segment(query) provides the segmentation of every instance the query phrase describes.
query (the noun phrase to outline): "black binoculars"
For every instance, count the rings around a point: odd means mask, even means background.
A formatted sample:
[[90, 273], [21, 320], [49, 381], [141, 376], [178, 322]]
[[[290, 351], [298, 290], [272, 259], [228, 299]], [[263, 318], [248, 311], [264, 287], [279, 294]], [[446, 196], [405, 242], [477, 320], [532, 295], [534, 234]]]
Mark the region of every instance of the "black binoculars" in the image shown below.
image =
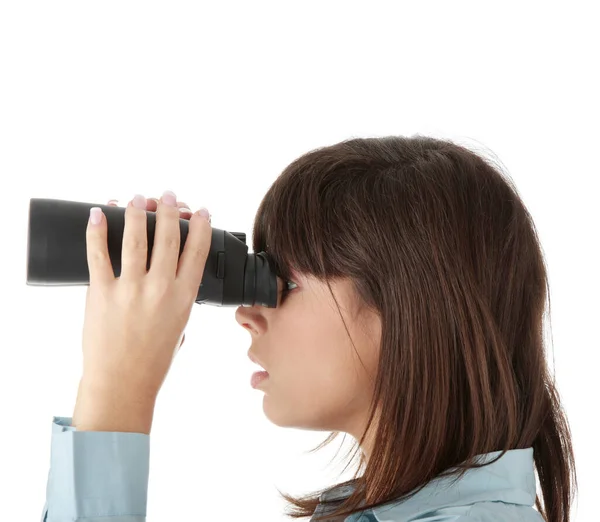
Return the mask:
[[[122, 244], [125, 221], [125, 208], [64, 200], [31, 198], [29, 212], [27, 256], [27, 285], [56, 286], [89, 285], [89, 269], [87, 261], [86, 234], [90, 209], [95, 206], [101, 208], [107, 220], [107, 246], [115, 276], [120, 277]], [[213, 227], [211, 245], [195, 303], [219, 306], [250, 306], [259, 305], [273, 308], [277, 307], [277, 279], [274, 266], [266, 252], [248, 253], [245, 233], [227, 231]], [[148, 248], [147, 268], [149, 270], [155, 231], [156, 212], [146, 211]], [[189, 222], [180, 218], [180, 257], [183, 251], [188, 232]]]

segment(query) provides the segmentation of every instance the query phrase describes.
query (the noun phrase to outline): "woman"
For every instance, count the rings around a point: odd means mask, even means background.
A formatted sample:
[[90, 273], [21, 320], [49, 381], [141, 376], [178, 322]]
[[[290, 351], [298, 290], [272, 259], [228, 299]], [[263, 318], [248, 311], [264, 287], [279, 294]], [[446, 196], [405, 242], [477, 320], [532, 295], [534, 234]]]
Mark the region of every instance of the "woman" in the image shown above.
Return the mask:
[[[576, 477], [570, 430], [545, 359], [542, 322], [547, 291], [547, 275], [534, 223], [512, 184], [492, 164], [462, 146], [438, 138], [394, 137], [353, 139], [307, 153], [290, 164], [269, 189], [258, 210], [253, 231], [253, 251], [268, 251], [278, 272], [278, 307], [238, 307], [235, 320], [251, 334], [253, 344], [248, 355], [270, 373], [257, 386], [264, 391], [264, 413], [275, 425], [331, 431], [325, 445], [342, 432], [354, 437], [360, 465], [353, 480], [304, 497], [282, 494], [295, 508], [289, 515], [313, 520], [380, 521], [568, 521]], [[180, 343], [200, 283], [211, 238], [210, 222], [186, 209], [182, 215], [191, 221], [184, 251], [177, 261], [179, 204], [172, 193], [165, 193], [160, 202], [137, 197], [127, 206], [121, 277], [115, 280], [107, 253], [105, 220], [88, 225], [87, 238], [90, 275], [83, 336], [84, 367], [73, 417], [54, 417], [51, 466], [43, 520], [109, 519], [125, 522], [145, 521], [150, 428], [156, 397]], [[157, 227], [150, 269], [146, 273], [145, 210], [157, 211]], [[541, 497], [536, 494], [535, 470], [541, 486]], [[112, 487], [101, 478], [110, 474]]]

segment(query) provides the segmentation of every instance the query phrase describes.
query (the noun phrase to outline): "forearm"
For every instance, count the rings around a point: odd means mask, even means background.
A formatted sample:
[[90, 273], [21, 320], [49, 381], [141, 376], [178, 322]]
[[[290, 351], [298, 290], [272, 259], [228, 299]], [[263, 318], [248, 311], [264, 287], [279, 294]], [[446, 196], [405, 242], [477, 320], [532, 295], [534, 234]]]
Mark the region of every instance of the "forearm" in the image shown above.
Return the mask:
[[125, 387], [121, 387], [93, 384], [82, 379], [79, 385], [78, 393], [73, 415], [72, 424], [79, 431], [132, 432], [150, 434], [156, 397], [152, 394], [144, 394], [136, 390]]

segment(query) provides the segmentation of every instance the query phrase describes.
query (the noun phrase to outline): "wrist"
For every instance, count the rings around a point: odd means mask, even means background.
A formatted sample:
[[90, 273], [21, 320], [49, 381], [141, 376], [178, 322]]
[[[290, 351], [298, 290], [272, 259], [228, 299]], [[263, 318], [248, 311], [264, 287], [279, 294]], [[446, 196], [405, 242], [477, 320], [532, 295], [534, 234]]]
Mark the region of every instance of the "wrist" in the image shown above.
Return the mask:
[[136, 390], [131, 390], [127, 388], [93, 384], [82, 379], [80, 383], [72, 420], [72, 426], [76, 427], [78, 431], [105, 431], [132, 432], [150, 434], [156, 397], [154, 394], [143, 394]]

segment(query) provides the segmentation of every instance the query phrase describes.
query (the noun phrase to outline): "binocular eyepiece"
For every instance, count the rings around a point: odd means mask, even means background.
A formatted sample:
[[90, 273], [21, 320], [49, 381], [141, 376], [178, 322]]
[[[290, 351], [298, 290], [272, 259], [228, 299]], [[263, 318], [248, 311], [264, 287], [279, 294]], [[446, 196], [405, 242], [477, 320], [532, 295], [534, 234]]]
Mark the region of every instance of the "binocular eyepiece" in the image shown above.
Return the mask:
[[[105, 215], [108, 229], [107, 234], [108, 250], [115, 277], [120, 277], [122, 244], [125, 221], [125, 208], [54, 199], [31, 198], [28, 223], [27, 284], [39, 286], [56, 286], [89, 285], [90, 280], [87, 260], [86, 235], [90, 209], [95, 206], [100, 207]], [[277, 279], [273, 264], [266, 252], [248, 253], [245, 233], [213, 228], [211, 244], [202, 279], [195, 303], [219, 306], [250, 306], [259, 305], [273, 308], [277, 307]], [[147, 269], [149, 269], [155, 232], [156, 212], [146, 211], [148, 248]], [[180, 257], [188, 234], [189, 222], [180, 218]]]

